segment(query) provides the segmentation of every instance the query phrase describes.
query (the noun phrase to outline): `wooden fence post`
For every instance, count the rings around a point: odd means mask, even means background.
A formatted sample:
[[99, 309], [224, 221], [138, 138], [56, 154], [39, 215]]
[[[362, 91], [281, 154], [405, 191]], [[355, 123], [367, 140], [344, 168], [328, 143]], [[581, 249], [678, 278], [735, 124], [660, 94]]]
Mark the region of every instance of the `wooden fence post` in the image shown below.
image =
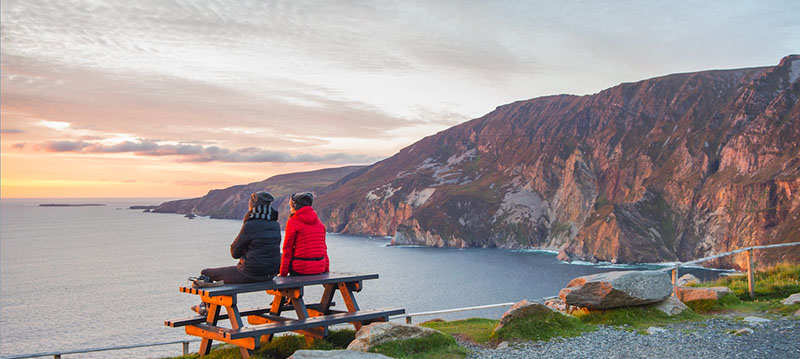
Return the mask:
[[679, 267], [677, 265], [672, 271], [672, 275], [673, 293], [673, 297], [678, 298], [677, 278], [678, 271]]
[[748, 269], [748, 284], [749, 294], [751, 298], [755, 298], [754, 289], [754, 279], [753, 256], [753, 251], [754, 250], [750, 249], [746, 251], [747, 255]]

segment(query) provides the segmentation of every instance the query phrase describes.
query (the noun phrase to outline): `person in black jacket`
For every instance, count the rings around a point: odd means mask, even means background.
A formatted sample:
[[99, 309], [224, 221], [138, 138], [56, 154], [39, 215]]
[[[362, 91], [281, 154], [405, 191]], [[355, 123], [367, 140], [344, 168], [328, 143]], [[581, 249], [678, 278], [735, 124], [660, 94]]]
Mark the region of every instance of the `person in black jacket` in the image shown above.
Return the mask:
[[[245, 283], [271, 280], [280, 271], [281, 256], [280, 249], [281, 237], [280, 226], [278, 222], [278, 211], [270, 206], [274, 198], [269, 192], [261, 191], [252, 194], [249, 201], [249, 210], [244, 216], [242, 228], [230, 247], [232, 257], [239, 260], [238, 265], [234, 266], [202, 269], [201, 276], [214, 281], [224, 281], [224, 283]], [[206, 313], [205, 303], [191, 308], [202, 315]]]

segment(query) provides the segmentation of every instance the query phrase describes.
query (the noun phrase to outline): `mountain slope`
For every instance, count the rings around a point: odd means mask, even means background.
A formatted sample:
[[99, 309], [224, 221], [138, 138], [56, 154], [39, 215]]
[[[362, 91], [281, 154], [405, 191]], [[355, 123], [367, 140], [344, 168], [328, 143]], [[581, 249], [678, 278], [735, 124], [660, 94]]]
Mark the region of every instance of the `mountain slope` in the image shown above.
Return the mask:
[[212, 190], [203, 197], [165, 202], [155, 208], [153, 212], [169, 213], [192, 214], [214, 218], [241, 219], [247, 211], [250, 194], [254, 192], [266, 190], [270, 192], [275, 198], [273, 206], [281, 212], [281, 220], [285, 222], [288, 212], [288, 196], [295, 192], [310, 191], [318, 195], [326, 191], [331, 185], [365, 166], [347, 166], [347, 167], [324, 169], [315, 171], [285, 174], [271, 177], [263, 181], [229, 187], [224, 189]]
[[[558, 248], [561, 258], [631, 263], [686, 260], [750, 245], [800, 241], [800, 141], [800, 56], [792, 55], [772, 67], [679, 74], [619, 85], [590, 96], [549, 96], [505, 105], [482, 117], [422, 139], [389, 158], [350, 175], [314, 203], [329, 230], [345, 233], [394, 236], [394, 242], [457, 247]], [[763, 261], [800, 260], [800, 247], [785, 250], [756, 252]]]

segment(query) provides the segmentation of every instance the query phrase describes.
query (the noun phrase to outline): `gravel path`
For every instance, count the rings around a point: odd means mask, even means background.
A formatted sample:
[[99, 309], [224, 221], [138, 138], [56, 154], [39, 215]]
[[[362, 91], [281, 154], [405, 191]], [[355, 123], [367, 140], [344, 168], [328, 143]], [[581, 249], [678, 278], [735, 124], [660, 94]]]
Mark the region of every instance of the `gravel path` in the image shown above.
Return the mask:
[[[800, 320], [777, 317], [768, 322], [755, 324], [732, 318], [720, 317], [701, 322], [677, 323], [663, 327], [664, 331], [651, 334], [647, 334], [604, 326], [594, 332], [586, 333], [580, 337], [566, 338], [556, 338], [546, 342], [520, 342], [503, 349], [490, 349], [467, 343], [461, 343], [473, 352], [468, 358], [512, 359], [531, 358], [700, 358], [704, 359], [727, 358], [800, 359]], [[736, 335], [730, 333], [744, 328], [750, 328], [754, 331], [748, 334]]]

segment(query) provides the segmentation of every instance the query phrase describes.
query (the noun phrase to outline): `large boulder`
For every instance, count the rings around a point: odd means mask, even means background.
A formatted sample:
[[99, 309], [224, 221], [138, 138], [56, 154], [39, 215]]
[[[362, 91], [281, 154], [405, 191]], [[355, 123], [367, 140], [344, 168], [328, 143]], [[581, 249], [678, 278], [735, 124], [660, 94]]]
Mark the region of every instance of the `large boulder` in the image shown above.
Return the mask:
[[526, 300], [521, 301], [516, 303], [508, 310], [503, 314], [497, 326], [494, 331], [496, 333], [509, 323], [515, 320], [530, 316], [540, 316], [549, 315], [553, 313], [558, 313], [563, 315], [563, 313], [557, 310], [555, 310], [543, 304], [538, 303]]
[[372, 347], [389, 342], [408, 339], [419, 338], [442, 333], [434, 329], [413, 325], [390, 322], [379, 322], [364, 326], [357, 332], [354, 340], [348, 346], [346, 350], [368, 352]]
[[391, 359], [388, 357], [380, 354], [346, 350], [298, 350], [286, 359]]
[[671, 316], [677, 315], [688, 309], [688, 307], [675, 297], [670, 296], [664, 300], [654, 305], [654, 308], [667, 314]]
[[728, 294], [734, 293], [727, 287], [677, 287], [678, 299], [684, 303], [705, 300], [711, 300], [716, 301]]
[[791, 305], [795, 304], [800, 303], [800, 293], [795, 293], [782, 300], [781, 303], [785, 305]]
[[672, 293], [673, 288], [669, 274], [662, 271], [615, 271], [580, 277], [574, 279], [567, 284], [567, 288], [562, 289], [558, 295], [569, 305], [597, 309], [606, 309], [620, 307], [635, 306], [659, 302], [667, 298]]

